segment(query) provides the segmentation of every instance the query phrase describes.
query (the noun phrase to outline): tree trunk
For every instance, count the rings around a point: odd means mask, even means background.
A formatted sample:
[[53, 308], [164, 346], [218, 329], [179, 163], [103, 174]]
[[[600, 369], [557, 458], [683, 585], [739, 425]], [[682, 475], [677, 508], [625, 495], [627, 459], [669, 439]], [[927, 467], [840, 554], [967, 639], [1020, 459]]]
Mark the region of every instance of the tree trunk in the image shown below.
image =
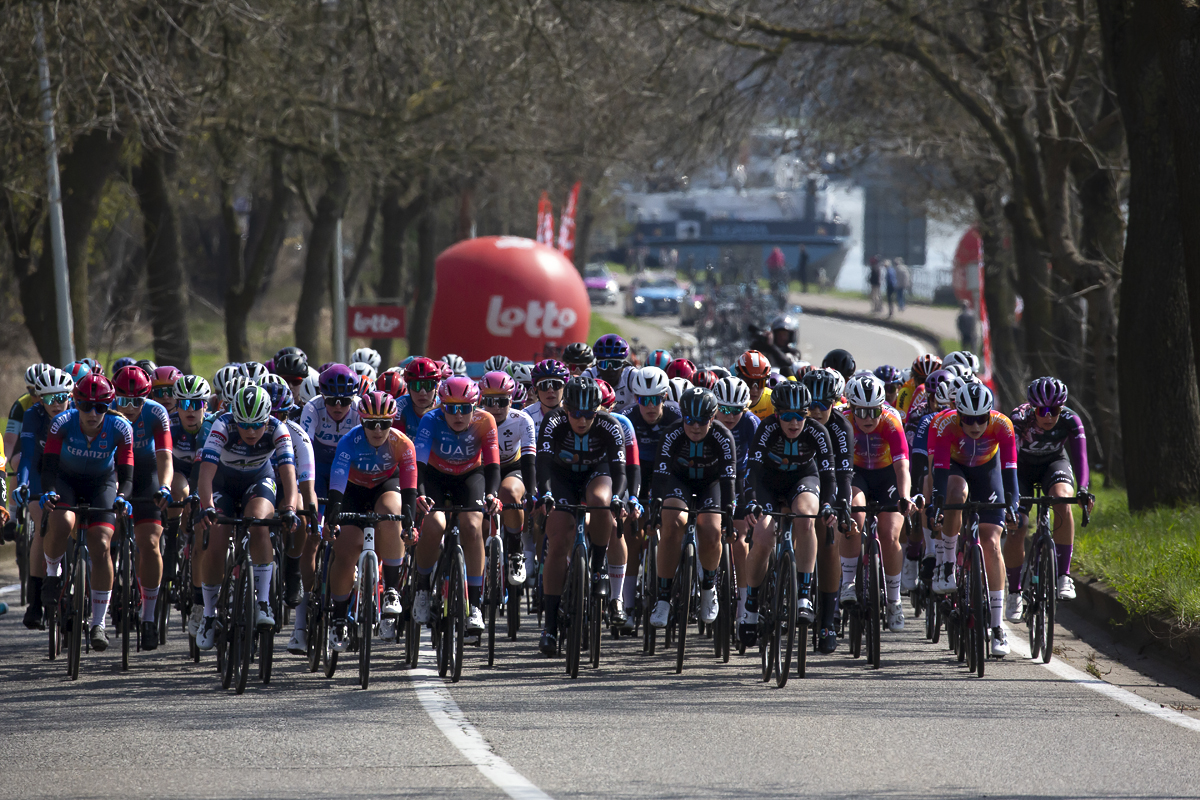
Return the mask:
[[[0, 199], [0, 219], [12, 256], [13, 271], [17, 279], [19, 299], [25, 324], [42, 359], [56, 364], [59, 358], [57, 338], [54, 290], [52, 270], [42, 270], [34, 257], [32, 243], [45, 217], [43, 201], [39, 197], [27, 214], [21, 214], [11, 195], [6, 189]], [[5, 175], [0, 171], [0, 187], [5, 185]]]
[[1010, 200], [1003, 209], [1012, 229], [1013, 254], [1017, 269], [1018, 289], [1023, 301], [1022, 329], [1025, 358], [1032, 375], [1048, 375], [1053, 373], [1052, 360], [1053, 346], [1052, 325], [1053, 311], [1049, 287], [1049, 267], [1046, 255], [1038, 247], [1036, 234], [1029, 229], [1028, 221], [1017, 206], [1017, 200]]
[[368, 206], [367, 213], [360, 235], [353, 262], [349, 271], [344, 278], [344, 292], [348, 301], [352, 299], [372, 249], [372, 245], [379, 209], [379, 195], [376, 187], [372, 191]]
[[[247, 330], [247, 322], [263, 283], [265, 275], [277, 258], [285, 235], [294, 193], [285, 178], [284, 167], [284, 151], [276, 146], [271, 153], [271, 188], [269, 204], [263, 218], [262, 231], [248, 238], [256, 244], [251, 255], [244, 246], [233, 204], [232, 185], [223, 185], [223, 216], [227, 230], [227, 240], [230, 244], [229, 261], [231, 266], [225, 298], [225, 328], [227, 347], [227, 358], [231, 361], [244, 361], [252, 359]], [[250, 255], [250, 266], [246, 267], [246, 255]]]
[[977, 211], [985, 268], [984, 293], [989, 320], [995, 382], [1002, 408], [1011, 408], [1023, 401], [1024, 372], [1014, 333], [1014, 300], [1011, 255], [1004, 252], [1003, 241], [1006, 226], [1001, 209], [997, 190], [975, 192], [974, 201]]
[[144, 244], [146, 253], [147, 301], [154, 338], [154, 357], [157, 364], [176, 366], [186, 373], [191, 372], [187, 286], [181, 258], [180, 224], [174, 198], [175, 155], [144, 144], [139, 169], [134, 171], [133, 180], [143, 218]]
[[[408, 227], [423, 206], [423, 198], [419, 197], [406, 205], [402, 205], [408, 190], [397, 180], [388, 181], [380, 207], [382, 227], [381, 234], [381, 274], [376, 290], [376, 297], [399, 302], [404, 290], [404, 253]], [[393, 338], [374, 338], [370, 346], [380, 353], [383, 363], [391, 363]]]
[[417, 220], [418, 261], [416, 275], [415, 295], [411, 304], [411, 312], [408, 323], [409, 355], [426, 355], [431, 320], [436, 291], [435, 208], [432, 204], [427, 206]]
[[329, 292], [330, 265], [334, 246], [337, 221], [343, 216], [349, 193], [348, 178], [344, 163], [336, 157], [327, 157], [324, 161], [326, 188], [318, 201], [308, 242], [301, 294], [299, 299], [294, 327], [296, 344], [307, 354], [310, 363], [321, 364], [319, 335], [321, 317]]
[[577, 270], [582, 274], [588, 262], [589, 254], [589, 244], [595, 217], [592, 208], [593, 191], [591, 181], [582, 183], [576, 207], [575, 247], [573, 260]]
[[[1129, 219], [1120, 301], [1118, 371], [1125, 468], [1130, 510], [1142, 510], [1159, 505], [1196, 501], [1200, 496], [1200, 393], [1197, 389], [1188, 306], [1174, 144], [1167, 114], [1167, 89], [1156, 53], [1158, 32], [1150, 19], [1130, 0], [1098, 0], [1106, 58], [1112, 72], [1125, 125], [1130, 164]], [[1152, 376], [1153, 391], [1147, 391], [1147, 376]], [[1164, 420], [1170, 431], [1164, 436]]]

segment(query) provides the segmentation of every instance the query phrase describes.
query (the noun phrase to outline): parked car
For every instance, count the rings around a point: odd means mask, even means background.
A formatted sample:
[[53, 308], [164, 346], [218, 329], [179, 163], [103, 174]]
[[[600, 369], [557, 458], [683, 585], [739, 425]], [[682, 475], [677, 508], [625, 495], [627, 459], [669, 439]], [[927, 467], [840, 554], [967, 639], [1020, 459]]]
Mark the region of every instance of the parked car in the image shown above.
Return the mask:
[[675, 278], [663, 275], [646, 275], [636, 279], [630, 284], [626, 300], [626, 316], [659, 315], [673, 315], [678, 314], [685, 295], [685, 290]]
[[615, 305], [618, 301], [620, 287], [607, 266], [601, 263], [594, 263], [586, 266], [584, 272], [584, 281], [591, 304], [596, 305]]
[[706, 298], [703, 287], [694, 283], [685, 294], [680, 311], [680, 321], [682, 325], [691, 325], [695, 323], [703, 316]]

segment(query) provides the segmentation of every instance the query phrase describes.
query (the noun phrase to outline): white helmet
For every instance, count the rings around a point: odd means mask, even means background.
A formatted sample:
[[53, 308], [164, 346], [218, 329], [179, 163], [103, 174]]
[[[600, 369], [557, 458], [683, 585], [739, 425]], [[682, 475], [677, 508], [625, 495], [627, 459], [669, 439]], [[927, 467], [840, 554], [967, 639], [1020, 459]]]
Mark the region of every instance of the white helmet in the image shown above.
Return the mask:
[[223, 392], [223, 387], [233, 378], [239, 376], [246, 376], [247, 372], [245, 366], [240, 363], [229, 363], [217, 370], [214, 377], [213, 385], [216, 387], [219, 394]]
[[66, 372], [57, 368], [52, 367], [39, 371], [35, 374], [33, 386], [36, 395], [41, 396], [63, 393], [71, 393], [74, 387], [74, 381]]
[[967, 382], [959, 375], [953, 375], [939, 383], [935, 392], [935, 399], [939, 406], [946, 408], [952, 407], [956, 403], [957, 393], [959, 389], [966, 385]]
[[955, 363], [953, 364], [945, 365], [943, 368], [958, 377], [968, 380], [974, 375], [968, 367], [960, 363]]
[[846, 384], [846, 396], [851, 406], [858, 408], [872, 408], [881, 407], [885, 398], [885, 388], [883, 383], [871, 373], [864, 375], [856, 375]]
[[670, 379], [668, 392], [669, 398], [672, 402], [678, 403], [681, 396], [685, 391], [693, 387], [692, 382], [680, 377]]
[[315, 381], [319, 381], [320, 372], [310, 365], [308, 369], [308, 373], [309, 377]]
[[31, 387], [36, 387], [37, 383], [38, 377], [54, 367], [50, 364], [43, 362], [39, 362], [29, 366], [25, 372], [24, 379], [26, 386]]
[[844, 395], [846, 385], [846, 381], [843, 375], [838, 371], [830, 367], [823, 369], [835, 379], [834, 397], [840, 397]]
[[972, 352], [965, 350], [950, 352], [944, 357], [942, 368], [944, 369], [954, 365], [960, 365], [972, 373], [978, 372], [980, 368], [980, 362], [977, 356]]
[[990, 389], [982, 383], [970, 382], [958, 389], [956, 396], [956, 407], [959, 414], [970, 416], [985, 415], [992, 411], [994, 406], [994, 397]]
[[857, 378], [870, 375], [874, 375], [872, 371], [867, 369], [858, 369], [854, 374], [851, 379]]
[[177, 380], [174, 387], [176, 400], [202, 400], [207, 402], [211, 399], [212, 391], [208, 382], [203, 378], [197, 375], [184, 375]]
[[532, 381], [532, 369], [530, 365], [520, 362], [512, 361], [505, 367], [504, 371], [510, 375], [516, 383], [529, 385]]
[[275, 384], [286, 386], [290, 388], [290, 384], [281, 376], [274, 373], [270, 373], [263, 378], [259, 383], [260, 386], [266, 387], [270, 385]]
[[231, 377], [223, 384], [219, 386], [218, 390], [222, 400], [231, 404], [238, 391], [239, 391], [247, 386], [254, 385], [250, 378], [242, 374], [236, 374]]
[[465, 360], [461, 357], [452, 353], [443, 356], [441, 361], [449, 366], [454, 376], [467, 376], [467, 366]]
[[909, 368], [905, 368], [900, 371], [901, 373], [901, 379], [902, 383], [907, 383], [912, 377], [912, 370]]
[[248, 361], [243, 364], [245, 373], [252, 383], [261, 385], [263, 381], [270, 372], [263, 363], [253, 361]]
[[744, 409], [750, 405], [750, 395], [748, 385], [738, 377], [731, 376], [719, 380], [713, 389], [718, 404], [726, 406], [737, 406]]
[[297, 387], [294, 393], [296, 402], [300, 405], [303, 405], [319, 395], [319, 389], [318, 378], [311, 375], [301, 382]]
[[377, 376], [376, 368], [365, 362], [355, 361], [349, 365], [349, 368], [359, 376], [367, 375], [373, 383]]
[[363, 347], [355, 350], [350, 356], [351, 366], [355, 363], [364, 363], [369, 365], [377, 372], [382, 363], [382, 359], [379, 352], [369, 347]]
[[630, 385], [635, 396], [661, 396], [670, 392], [670, 382], [665, 372], [660, 368], [652, 366], [648, 366], [638, 369], [633, 373]]

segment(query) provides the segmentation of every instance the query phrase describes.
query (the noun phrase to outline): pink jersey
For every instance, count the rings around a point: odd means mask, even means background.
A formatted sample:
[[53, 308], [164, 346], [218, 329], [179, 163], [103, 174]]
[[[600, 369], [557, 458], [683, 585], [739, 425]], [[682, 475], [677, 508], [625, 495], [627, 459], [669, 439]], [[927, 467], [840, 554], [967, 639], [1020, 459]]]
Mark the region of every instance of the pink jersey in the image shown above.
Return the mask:
[[967, 467], [980, 466], [990, 461], [999, 454], [1001, 467], [1005, 469], [1015, 469], [1017, 464], [1017, 443], [1011, 419], [999, 412], [992, 410], [983, 434], [976, 440], [963, 433], [957, 412], [949, 411], [940, 413], [934, 418], [929, 434], [932, 445], [933, 467], [939, 469], [948, 469], [952, 462]]
[[854, 432], [854, 467], [862, 469], [879, 469], [892, 466], [894, 462], [909, 459], [909, 449], [900, 413], [890, 406], [884, 403], [878, 424], [872, 432], [868, 433], [861, 430], [851, 408], [847, 406], [842, 412], [850, 422]]

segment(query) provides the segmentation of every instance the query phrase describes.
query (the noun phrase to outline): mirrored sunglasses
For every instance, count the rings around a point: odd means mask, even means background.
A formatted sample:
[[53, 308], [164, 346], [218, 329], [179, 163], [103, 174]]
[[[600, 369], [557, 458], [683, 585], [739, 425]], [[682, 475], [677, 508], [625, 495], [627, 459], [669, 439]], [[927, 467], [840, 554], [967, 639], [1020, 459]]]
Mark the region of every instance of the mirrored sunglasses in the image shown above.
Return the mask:
[[984, 425], [990, 420], [990, 414], [976, 415], [967, 415], [959, 414], [959, 418], [962, 424], [967, 425]]
[[70, 394], [66, 393], [55, 393], [57, 394], [44, 395], [40, 398], [44, 404], [51, 405], [65, 404], [70, 398]]
[[353, 397], [325, 397], [325, 402], [326, 406], [347, 407], [353, 404]]
[[460, 415], [467, 415], [472, 413], [474, 409], [474, 405], [470, 403], [448, 403], [443, 406], [447, 414]]
[[562, 380], [554, 379], [548, 379], [538, 382], [536, 385], [538, 390], [551, 391], [557, 391], [563, 388], [565, 384]]
[[76, 405], [78, 410], [82, 413], [97, 413], [101, 414], [106, 413], [111, 406], [107, 403], [87, 401], [78, 401]]
[[265, 420], [264, 422], [248, 423], [242, 423], [240, 422], [236, 423], [238, 428], [246, 430], [257, 430], [263, 428], [266, 424]]
[[170, 386], [165, 386], [152, 389], [152, 396], [155, 398], [165, 399], [174, 397], [174, 388]]
[[437, 387], [439, 382], [435, 379], [423, 379], [410, 382], [407, 385], [410, 392], [433, 392]]
[[1062, 406], [1046, 406], [1044, 407], [1038, 407], [1036, 410], [1037, 415], [1043, 417], [1051, 417], [1059, 415], [1062, 409]]
[[719, 412], [723, 414], [732, 416], [741, 413], [745, 410], [743, 406], [729, 405], [718, 405]]
[[597, 412], [592, 410], [578, 410], [568, 409], [568, 413], [571, 418], [589, 420], [595, 416]]
[[626, 363], [624, 359], [605, 359], [597, 362], [597, 369], [605, 371], [614, 371], [622, 368]]
[[178, 408], [182, 410], [191, 411], [196, 411], [203, 410], [206, 405], [206, 401], [202, 399], [182, 399], [178, 401]]
[[141, 408], [144, 404], [146, 398], [136, 397], [116, 397], [113, 402], [113, 405], [117, 407], [124, 407]]
[[484, 406], [494, 408], [501, 408], [509, 406], [511, 402], [511, 398], [504, 396], [487, 396], [483, 398], [482, 402]]
[[880, 417], [883, 413], [881, 407], [859, 407], [852, 409], [855, 416], [861, 419], [875, 419]]
[[780, 420], [790, 422], [801, 421], [805, 419], [807, 415], [803, 412], [795, 411], [790, 411], [779, 414]]
[[393, 424], [393, 420], [383, 419], [367, 419], [362, 422], [363, 427], [368, 430], [376, 430], [374, 431], [390, 429]]
[[656, 406], [661, 404], [664, 402], [664, 398], [660, 395], [652, 395], [648, 396], [638, 396], [637, 400], [640, 405], [647, 406]]

